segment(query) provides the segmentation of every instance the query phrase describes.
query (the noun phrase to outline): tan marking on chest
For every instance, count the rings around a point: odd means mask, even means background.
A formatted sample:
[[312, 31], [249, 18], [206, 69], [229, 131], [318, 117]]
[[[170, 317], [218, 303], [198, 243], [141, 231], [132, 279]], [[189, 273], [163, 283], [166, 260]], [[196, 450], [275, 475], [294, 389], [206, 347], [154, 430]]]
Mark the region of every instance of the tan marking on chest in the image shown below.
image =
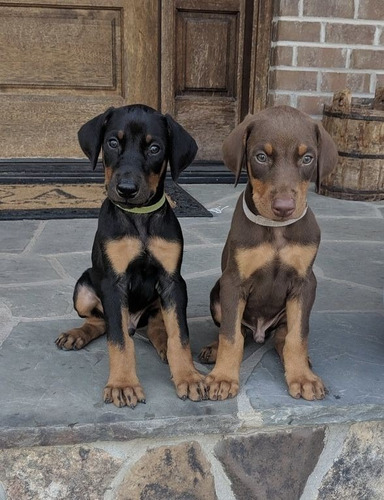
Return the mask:
[[181, 243], [173, 241], [169, 241], [159, 237], [154, 237], [149, 240], [148, 248], [150, 252], [161, 264], [166, 271], [171, 274], [176, 270], [178, 265], [181, 252]]
[[105, 245], [105, 250], [109, 260], [114, 270], [117, 274], [121, 274], [126, 271], [130, 262], [137, 257], [141, 253], [142, 249], [142, 244], [139, 239], [131, 237], [124, 237], [120, 239], [108, 241]]
[[311, 266], [312, 262], [316, 255], [317, 249], [317, 245], [302, 245], [295, 244], [291, 245], [288, 245], [282, 248], [279, 252], [279, 257], [282, 263], [290, 267], [293, 267], [301, 277], [304, 277], [307, 273], [309, 267]]
[[242, 248], [236, 250], [235, 258], [240, 275], [244, 279], [249, 278], [253, 273], [269, 264], [276, 257], [276, 250], [270, 243], [264, 243], [254, 248], [240, 249]]

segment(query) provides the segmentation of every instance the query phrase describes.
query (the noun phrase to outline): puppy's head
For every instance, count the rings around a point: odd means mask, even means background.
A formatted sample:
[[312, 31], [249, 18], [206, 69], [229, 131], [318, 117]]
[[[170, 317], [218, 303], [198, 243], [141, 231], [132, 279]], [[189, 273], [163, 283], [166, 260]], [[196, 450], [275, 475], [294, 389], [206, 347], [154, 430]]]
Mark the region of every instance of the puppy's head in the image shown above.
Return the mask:
[[337, 161], [337, 151], [335, 143], [322, 126], [307, 115], [294, 108], [287, 106], [280, 106], [264, 110], [255, 115], [248, 115], [243, 122], [234, 129], [223, 143], [223, 158], [227, 167], [235, 173], [237, 184], [242, 168], [246, 169], [252, 189], [252, 197], [257, 212], [267, 218], [274, 220], [286, 220], [299, 217], [305, 209], [308, 186], [313, 175], [317, 172], [317, 183], [331, 172]]
[[147, 106], [141, 105], [131, 105], [118, 108], [110, 108], [83, 125], [78, 132], [79, 143], [83, 151], [90, 160], [94, 170], [101, 150], [105, 172], [105, 180], [107, 196], [114, 202], [128, 206], [140, 206], [148, 204], [158, 195], [162, 195], [166, 169], [169, 162], [172, 176], [175, 182], [179, 175], [193, 160], [197, 151], [197, 146], [193, 138], [169, 115], [164, 115]]

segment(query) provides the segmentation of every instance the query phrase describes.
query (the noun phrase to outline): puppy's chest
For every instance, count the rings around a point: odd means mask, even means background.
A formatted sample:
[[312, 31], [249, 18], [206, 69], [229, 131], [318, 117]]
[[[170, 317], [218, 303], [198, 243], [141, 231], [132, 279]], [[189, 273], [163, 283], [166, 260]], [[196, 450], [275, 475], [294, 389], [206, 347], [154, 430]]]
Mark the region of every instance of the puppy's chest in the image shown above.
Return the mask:
[[116, 274], [120, 275], [128, 271], [130, 266], [138, 260], [158, 266], [165, 270], [169, 274], [174, 273], [178, 266], [181, 252], [181, 246], [180, 242], [167, 240], [157, 236], [149, 237], [145, 242], [135, 237], [125, 236], [121, 238], [104, 242], [104, 252], [110, 265]]
[[303, 245], [297, 242], [287, 242], [280, 239], [277, 239], [271, 242], [262, 242], [252, 247], [246, 248], [237, 248], [235, 252], [235, 259], [240, 276], [244, 280], [249, 278], [257, 272], [270, 271], [281, 272], [285, 271], [290, 273], [295, 272], [299, 278], [303, 278], [307, 275], [308, 271], [311, 267], [317, 252], [317, 243]]

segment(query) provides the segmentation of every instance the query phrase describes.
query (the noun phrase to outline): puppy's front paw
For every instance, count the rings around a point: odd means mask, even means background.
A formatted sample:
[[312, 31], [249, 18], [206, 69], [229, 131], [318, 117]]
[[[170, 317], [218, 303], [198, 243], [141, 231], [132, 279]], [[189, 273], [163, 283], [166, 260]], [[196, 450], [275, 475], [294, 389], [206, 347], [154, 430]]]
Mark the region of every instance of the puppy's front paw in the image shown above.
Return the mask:
[[175, 378], [174, 376], [174, 382], [176, 390], [178, 397], [185, 401], [188, 398], [193, 401], [199, 401], [207, 399], [206, 391], [206, 387], [204, 383], [204, 376], [196, 371], [192, 371], [187, 374], [184, 374]]
[[298, 399], [301, 397], [306, 400], [312, 401], [313, 400], [320, 400], [324, 398], [326, 393], [326, 389], [321, 379], [310, 370], [309, 369], [307, 373], [290, 377], [286, 375], [288, 385], [288, 389], [289, 393], [293, 398]]
[[200, 352], [198, 356], [199, 361], [204, 364], [213, 364], [216, 362], [218, 349], [218, 342], [216, 341], [204, 347]]
[[207, 389], [208, 396], [210, 400], [223, 400], [234, 397], [238, 394], [239, 388], [239, 379], [234, 377], [230, 377], [222, 375], [209, 374], [206, 378], [205, 382]]
[[105, 403], [112, 403], [119, 408], [124, 406], [128, 406], [133, 409], [135, 408], [138, 402], [142, 403], [146, 402], [144, 393], [142, 388], [140, 384], [134, 385], [116, 385], [108, 384], [104, 389], [103, 398]]
[[89, 339], [87, 334], [80, 328], [76, 328], [69, 331], [70, 332], [63, 333], [56, 339], [55, 343], [57, 347], [63, 350], [78, 350], [85, 346], [85, 345], [89, 343]]

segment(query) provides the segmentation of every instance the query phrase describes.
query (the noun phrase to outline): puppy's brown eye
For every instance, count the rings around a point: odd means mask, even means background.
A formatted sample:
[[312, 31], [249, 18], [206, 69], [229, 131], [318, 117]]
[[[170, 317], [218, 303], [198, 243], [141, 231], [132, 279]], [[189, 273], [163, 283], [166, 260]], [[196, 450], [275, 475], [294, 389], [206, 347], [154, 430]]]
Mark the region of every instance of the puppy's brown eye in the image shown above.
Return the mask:
[[112, 138], [108, 140], [108, 146], [113, 149], [117, 148], [119, 146], [119, 142], [114, 138]]
[[263, 153], [260, 153], [256, 155], [256, 157], [257, 161], [261, 163], [265, 163], [267, 160], [267, 155]]
[[302, 163], [305, 165], [309, 165], [313, 160], [313, 157], [310, 155], [305, 155], [302, 159]]
[[152, 144], [149, 149], [149, 151], [152, 155], [156, 155], [160, 150], [160, 146], [156, 144]]

